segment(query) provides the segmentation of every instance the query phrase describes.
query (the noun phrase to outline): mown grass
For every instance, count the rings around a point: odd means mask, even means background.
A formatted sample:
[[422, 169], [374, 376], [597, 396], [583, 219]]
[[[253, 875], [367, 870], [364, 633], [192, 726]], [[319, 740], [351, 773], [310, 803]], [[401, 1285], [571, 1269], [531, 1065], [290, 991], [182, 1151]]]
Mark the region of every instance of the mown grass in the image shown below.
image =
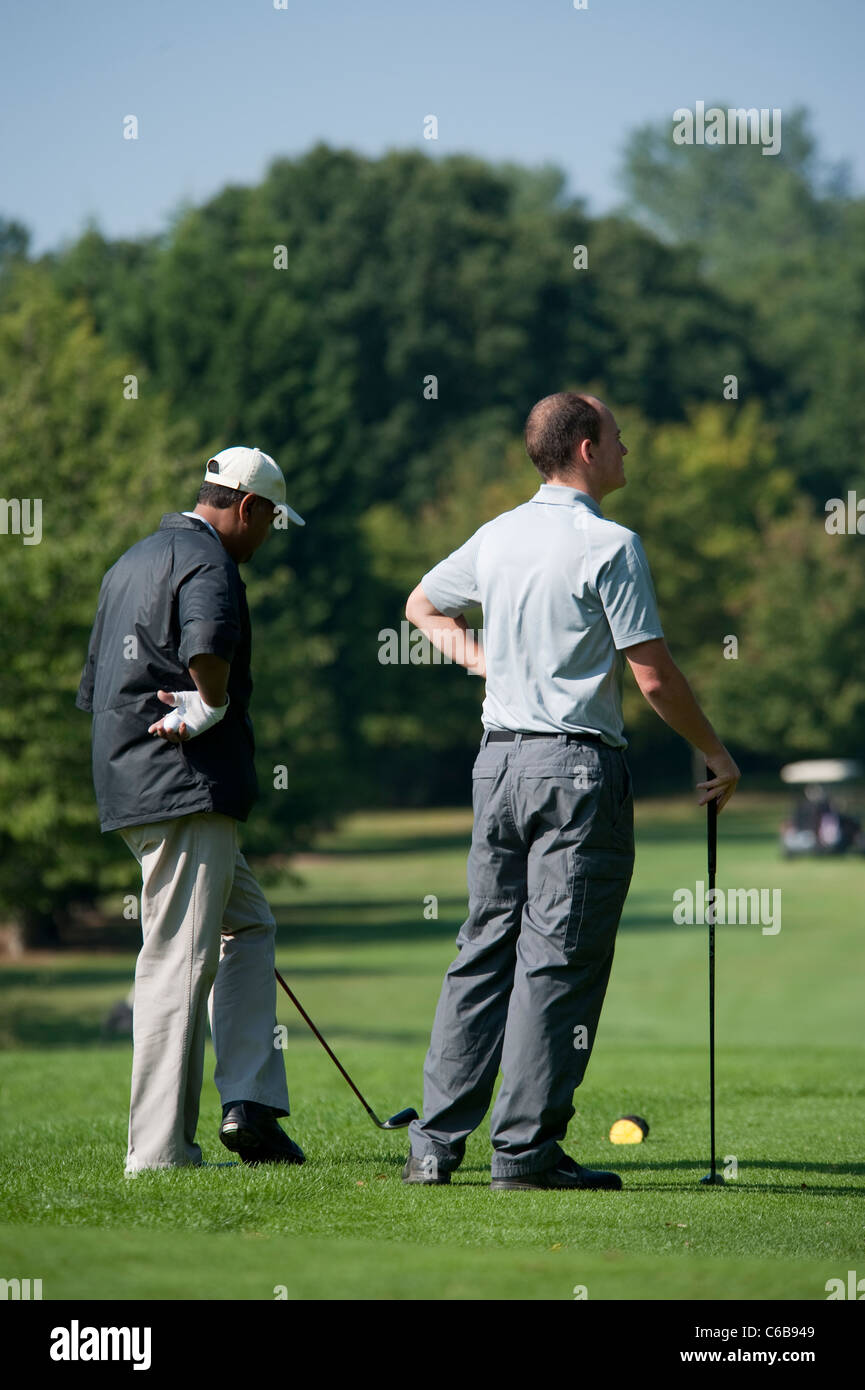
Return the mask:
[[[485, 1126], [471, 1138], [465, 1162], [449, 1188], [408, 1188], [400, 1182], [406, 1136], [377, 1132], [288, 1001], [280, 993], [277, 1010], [288, 1031], [287, 1067], [293, 1114], [286, 1126], [308, 1154], [304, 1167], [251, 1169], [233, 1164], [217, 1139], [218, 1097], [209, 1079], [204, 1087], [199, 1138], [209, 1166], [202, 1169], [123, 1176], [131, 1047], [101, 1039], [100, 1020], [131, 983], [134, 956], [79, 954], [21, 961], [2, 970], [0, 1249], [7, 1274], [43, 1278], [45, 1297], [214, 1298], [383, 1298], [571, 1299], [575, 1285], [586, 1285], [590, 1298], [825, 1299], [825, 1280], [865, 1266], [862, 1147], [862, 860], [781, 861], [776, 848], [777, 803], [741, 794], [721, 817], [718, 886], [781, 888], [783, 925], [775, 936], [752, 924], [717, 928], [717, 1157], [735, 1158], [739, 1175], [720, 1190], [699, 1185], [708, 1165], [706, 930], [672, 924], [672, 891], [705, 879], [704, 817], [685, 802], [641, 804], [638, 809], [638, 860], [599, 1034], [566, 1146], [581, 1162], [622, 1172], [622, 1193], [494, 1193], [488, 1189], [490, 1146]], [[421, 1070], [439, 987], [465, 907], [465, 859], [471, 814], [463, 811], [358, 816], [298, 863], [303, 885], [283, 881], [269, 891], [279, 923], [278, 965], [380, 1114], [422, 1102]], [[641, 1113], [652, 1127], [642, 1146], [613, 1147], [607, 1138], [611, 1122], [621, 1113]]]

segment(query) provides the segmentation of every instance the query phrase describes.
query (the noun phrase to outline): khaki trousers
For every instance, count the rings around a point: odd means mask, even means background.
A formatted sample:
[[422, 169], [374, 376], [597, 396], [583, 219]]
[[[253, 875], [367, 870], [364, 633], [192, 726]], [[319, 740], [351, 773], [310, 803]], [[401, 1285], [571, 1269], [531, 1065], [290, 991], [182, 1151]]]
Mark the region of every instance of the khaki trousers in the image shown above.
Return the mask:
[[142, 868], [141, 920], [143, 943], [136, 965], [133, 1017], [133, 1062], [126, 1171], [202, 1164], [201, 1149], [195, 1141], [201, 1092], [208, 1011], [216, 1061], [214, 1078], [222, 1104], [244, 1100], [257, 1101], [287, 1116], [289, 1107], [283, 1058], [275, 1043], [274, 919], [263, 893], [238, 847], [236, 819], [217, 813], [201, 813], [123, 829], [119, 832]]

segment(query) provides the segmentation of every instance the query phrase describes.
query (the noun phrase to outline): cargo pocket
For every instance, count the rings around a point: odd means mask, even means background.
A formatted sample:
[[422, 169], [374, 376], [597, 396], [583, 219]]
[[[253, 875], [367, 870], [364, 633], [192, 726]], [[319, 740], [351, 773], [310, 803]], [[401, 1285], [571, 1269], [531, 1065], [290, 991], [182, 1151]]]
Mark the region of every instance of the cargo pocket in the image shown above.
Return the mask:
[[617, 929], [629, 888], [633, 870], [633, 854], [613, 852], [572, 850], [571, 855], [571, 902], [565, 937], [565, 954], [571, 957], [578, 955], [583, 959], [605, 959], [614, 943]]

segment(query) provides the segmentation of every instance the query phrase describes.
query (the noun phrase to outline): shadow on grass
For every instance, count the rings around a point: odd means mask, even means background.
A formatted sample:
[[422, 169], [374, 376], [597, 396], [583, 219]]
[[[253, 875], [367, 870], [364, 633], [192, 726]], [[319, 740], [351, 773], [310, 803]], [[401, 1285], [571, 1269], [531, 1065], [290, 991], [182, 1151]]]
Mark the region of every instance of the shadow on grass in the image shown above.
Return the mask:
[[130, 1037], [112, 1038], [104, 1036], [100, 1022], [83, 1020], [71, 1014], [60, 1017], [30, 1014], [23, 1011], [14, 1016], [4, 1028], [5, 1037], [10, 1041], [5, 1046], [33, 1047], [45, 1050], [72, 1047], [93, 1047], [100, 1046], [131, 1050], [132, 1042]]
[[[336, 914], [354, 910], [360, 913], [379, 912], [383, 913], [412, 910], [421, 921], [434, 920], [424, 918], [424, 894], [418, 893], [417, 897], [407, 898], [373, 899], [360, 896], [355, 903], [348, 899], [314, 900], [277, 905], [276, 910], [284, 916], [293, 914], [302, 915], [313, 913]], [[467, 893], [451, 896], [435, 894], [439, 908], [446, 907], [463, 909], [467, 903]]]
[[[739, 1163], [739, 1173], [760, 1168], [774, 1171], [787, 1170], [798, 1172], [811, 1172], [825, 1174], [835, 1173], [853, 1176], [865, 1176], [865, 1163], [841, 1163], [833, 1164], [816, 1161], [793, 1161], [766, 1159], [754, 1159]], [[708, 1168], [710, 1160], [701, 1158], [661, 1161], [635, 1161], [632, 1165], [617, 1157], [617, 1167], [632, 1167], [636, 1170], [660, 1170], [676, 1168], [698, 1168], [701, 1164]], [[858, 1190], [865, 1196], [865, 1186]], [[723, 1165], [717, 1165], [719, 1172]]]
[[[373, 833], [354, 837], [347, 833], [341, 843], [312, 852], [315, 859], [362, 857], [392, 854], [438, 853], [464, 851], [467, 855], [471, 840], [471, 826], [467, 825], [464, 832], [401, 834]], [[637, 803], [637, 854], [642, 844], [662, 842], [666, 844], [706, 841], [706, 810], [696, 806], [690, 817], [657, 823], [640, 816], [640, 807]], [[768, 848], [777, 844], [778, 830], [785, 813], [779, 810], [778, 816], [722, 816], [719, 822], [719, 835], [728, 840], [762, 841]]]
[[134, 962], [130, 962], [125, 968], [120, 966], [102, 970], [85, 967], [70, 966], [59, 969], [52, 965], [39, 968], [7, 966], [0, 975], [0, 990], [24, 988], [52, 989], [57, 988], [90, 988], [96, 986], [119, 985], [125, 994], [133, 984], [134, 972]]
[[664, 1192], [703, 1191], [709, 1192], [735, 1190], [763, 1196], [767, 1194], [836, 1197], [848, 1195], [859, 1196], [865, 1195], [860, 1187], [808, 1185], [804, 1190], [801, 1184], [788, 1185], [774, 1183], [744, 1182], [739, 1179], [714, 1187], [710, 1184], [702, 1184], [699, 1177], [678, 1182], [641, 1183], [626, 1181], [623, 1191], [643, 1194]]
[[[638, 858], [643, 845], [661, 843], [671, 848], [678, 844], [705, 843], [707, 835], [705, 809], [699, 808], [693, 822], [678, 822], [674, 825], [648, 823], [640, 826], [636, 832], [636, 850]], [[718, 823], [719, 841], [744, 840], [769, 850], [775, 848], [778, 842], [778, 831], [763, 822], [757, 824], [747, 821], [725, 820], [723, 813]]]
[[[776, 1161], [768, 1159], [751, 1161], [739, 1165], [739, 1177], [722, 1184], [728, 1189], [764, 1194], [768, 1192], [788, 1195], [865, 1196], [865, 1186], [747, 1181], [747, 1175], [751, 1170], [766, 1169], [775, 1172], [782, 1170], [826, 1176], [834, 1173], [854, 1177], [865, 1176], [865, 1164]], [[708, 1189], [713, 1185], [701, 1183], [711, 1165], [703, 1160], [672, 1160], [665, 1162], [623, 1162], [617, 1156], [610, 1161], [613, 1170], [621, 1174], [624, 1184], [623, 1191], [645, 1193]], [[453, 1174], [458, 1186], [488, 1185], [490, 1164], [464, 1163]], [[630, 1177], [648, 1169], [656, 1171], [675, 1170], [681, 1172], [681, 1182], [633, 1182]], [[487, 1174], [487, 1183], [461, 1180], [465, 1174]], [[575, 1189], [543, 1189], [566, 1191]]]
[[[378, 905], [383, 913], [401, 910], [401, 915], [391, 921], [367, 920], [367, 913], [376, 911], [376, 905], [361, 900], [355, 909], [345, 904], [307, 904], [276, 909], [278, 950], [285, 951], [296, 946], [318, 945], [327, 946], [349, 945], [356, 946], [391, 942], [446, 941], [453, 943], [466, 916], [468, 904], [465, 899], [440, 899], [438, 907], [459, 906], [459, 913], [448, 912], [437, 919], [424, 919], [422, 906], [413, 900], [396, 902], [392, 900]], [[639, 900], [626, 904], [620, 927], [621, 932], [683, 930], [672, 922], [674, 906], [671, 898], [669, 905], [645, 907]], [[751, 923], [724, 925], [724, 931], [755, 929]], [[413, 914], [408, 916], [405, 909], [413, 909]]]
[[459, 851], [468, 852], [471, 839], [471, 831], [468, 827], [464, 833], [435, 834], [419, 833], [415, 836], [377, 835], [367, 837], [347, 838], [343, 844], [312, 852], [315, 859], [360, 857], [393, 854], [441, 853]]
[[[789, 1195], [852, 1196], [865, 1197], [865, 1185], [858, 1186], [799, 1182], [790, 1183], [753, 1180], [749, 1181], [747, 1176], [756, 1170], [785, 1171], [826, 1177], [836, 1174], [853, 1177], [865, 1176], [865, 1163], [843, 1163], [835, 1164], [812, 1161], [794, 1161], [763, 1159], [739, 1163], [739, 1177], [726, 1181], [722, 1186], [730, 1189], [765, 1194], [769, 1192]], [[638, 1162], [628, 1164], [616, 1159], [615, 1168], [622, 1174], [627, 1190], [645, 1192], [674, 1190], [680, 1191], [686, 1188], [713, 1190], [712, 1184], [702, 1184], [701, 1179], [708, 1174], [710, 1164], [708, 1160], [672, 1160], [664, 1162]], [[682, 1170], [682, 1183], [631, 1183], [626, 1179], [629, 1172], [637, 1173], [647, 1169], [657, 1171]], [[717, 1164], [716, 1172], [723, 1173], [723, 1164]]]
[[[68, 1047], [90, 1047], [121, 1048], [131, 1051], [132, 1041], [130, 1036], [116, 1037], [106, 1036], [99, 1021], [82, 1020], [71, 1014], [62, 1017], [37, 1015], [22, 1011], [10, 1020], [4, 1029], [7, 1047], [30, 1047], [42, 1049], [60, 1049]], [[431, 1014], [429, 1027], [419, 1030], [358, 1029], [329, 1023], [326, 1016], [316, 1018], [316, 1022], [331, 1044], [344, 1048], [357, 1044], [391, 1045], [422, 1048], [428, 1045], [432, 1020]], [[296, 1024], [285, 1023], [287, 1042], [315, 1039], [307, 1025], [300, 1021]], [[283, 998], [284, 1008], [278, 1006], [278, 1013], [285, 1015], [294, 1012], [289, 1000]]]
[[[360, 916], [351, 917], [351, 907], [327, 905], [329, 915], [338, 915], [337, 920], [310, 920], [307, 907], [276, 910], [274, 914], [277, 920], [277, 951], [283, 951], [300, 945], [363, 945], [388, 942], [435, 941], [453, 940], [463, 919], [447, 918], [429, 919], [423, 918], [423, 905], [419, 902], [385, 904], [387, 910], [410, 907], [415, 910], [413, 916], [403, 916], [394, 921], [362, 920], [371, 906], [364, 902], [355, 909]], [[353, 973], [349, 967], [343, 973]]]
[[[329, 1023], [325, 1013], [315, 1018], [316, 1025], [332, 1047], [336, 1039], [340, 1047], [369, 1043], [424, 1047], [429, 1044], [432, 1021], [431, 1013], [428, 1027], [421, 1030], [391, 1030], [361, 1029], [342, 1026], [334, 1022]], [[304, 1022], [285, 1024], [286, 1038], [299, 1040], [314, 1039], [314, 1034]], [[293, 1013], [295, 1018], [300, 1018], [290, 1001], [283, 996], [284, 1010], [278, 1001], [278, 1013]]]
[[[78, 970], [71, 968], [61, 971], [49, 967], [38, 969], [8, 967], [4, 974], [0, 976], [0, 989], [36, 989], [41, 990], [87, 988], [104, 985], [119, 986], [125, 996], [134, 983], [135, 959], [131, 958], [126, 970], [114, 969], [102, 972], [85, 969]], [[405, 973], [405, 964], [379, 967], [353, 966], [349, 969], [343, 964], [309, 966], [286, 964], [284, 968], [277, 963], [283, 975], [291, 974], [293, 978], [311, 979], [333, 977], [372, 978]]]

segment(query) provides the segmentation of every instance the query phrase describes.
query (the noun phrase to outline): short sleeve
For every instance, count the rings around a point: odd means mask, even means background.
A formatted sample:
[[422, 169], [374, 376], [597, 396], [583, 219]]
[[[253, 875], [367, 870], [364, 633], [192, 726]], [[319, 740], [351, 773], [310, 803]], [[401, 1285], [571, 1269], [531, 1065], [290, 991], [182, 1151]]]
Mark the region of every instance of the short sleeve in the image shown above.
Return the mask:
[[465, 609], [480, 602], [476, 568], [476, 561], [481, 532], [476, 532], [471, 538], [422, 577], [420, 585], [429, 601], [445, 616], [454, 617], [460, 616]]
[[601, 566], [597, 579], [597, 588], [611, 631], [616, 649], [621, 650], [640, 642], [664, 636], [658, 612], [654, 587], [648, 562], [641, 541], [635, 533], [628, 532], [625, 540], [612, 557]]
[[186, 668], [196, 655], [213, 654], [231, 663], [242, 635], [238, 589], [226, 565], [204, 565], [198, 567], [185, 577], [178, 591], [178, 615], [180, 631], [179, 659]]

